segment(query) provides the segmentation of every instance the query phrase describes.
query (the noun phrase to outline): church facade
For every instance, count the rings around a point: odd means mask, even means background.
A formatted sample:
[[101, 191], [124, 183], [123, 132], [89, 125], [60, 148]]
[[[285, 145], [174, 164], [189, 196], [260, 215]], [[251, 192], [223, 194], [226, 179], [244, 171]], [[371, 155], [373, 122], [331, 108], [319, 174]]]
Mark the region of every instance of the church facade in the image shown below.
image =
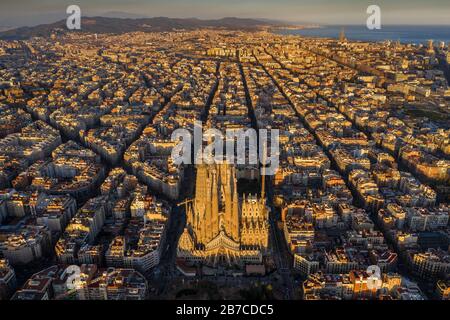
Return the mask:
[[239, 197], [237, 189], [237, 183], [236, 170], [234, 166], [225, 163], [212, 165], [202, 164], [197, 166], [195, 198], [187, 203], [187, 222], [178, 244], [177, 257], [189, 262], [200, 263], [212, 266], [242, 266], [246, 264], [258, 264], [262, 262], [262, 257], [268, 251], [269, 235], [268, 208], [266, 204], [263, 187], [261, 198], [255, 195], [246, 195]]

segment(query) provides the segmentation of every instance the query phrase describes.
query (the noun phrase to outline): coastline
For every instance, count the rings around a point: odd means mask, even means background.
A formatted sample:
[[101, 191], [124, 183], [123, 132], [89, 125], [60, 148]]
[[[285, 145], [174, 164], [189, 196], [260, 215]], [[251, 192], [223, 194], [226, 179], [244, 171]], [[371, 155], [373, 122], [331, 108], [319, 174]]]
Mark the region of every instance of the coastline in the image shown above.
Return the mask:
[[328, 25], [328, 26], [297, 28], [281, 28], [272, 30], [275, 34], [284, 35], [299, 36], [309, 38], [338, 39], [343, 29], [347, 39], [351, 41], [373, 42], [394, 41], [407, 44], [424, 44], [431, 40], [438, 42], [442, 41], [446, 43], [450, 42], [450, 25], [441, 26], [437, 25], [425, 25], [421, 26], [401, 25], [386, 25], [380, 30], [370, 30], [362, 25]]

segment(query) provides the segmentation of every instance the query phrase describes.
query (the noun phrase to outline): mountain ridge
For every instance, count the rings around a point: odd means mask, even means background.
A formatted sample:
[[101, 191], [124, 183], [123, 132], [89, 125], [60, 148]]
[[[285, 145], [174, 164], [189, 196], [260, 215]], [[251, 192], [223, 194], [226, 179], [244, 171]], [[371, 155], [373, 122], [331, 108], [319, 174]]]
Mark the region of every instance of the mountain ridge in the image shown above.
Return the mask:
[[[183, 29], [188, 30], [194, 30], [204, 28], [218, 28], [230, 30], [258, 31], [264, 28], [287, 26], [291, 24], [280, 24], [277, 22], [247, 18], [227, 17], [216, 19], [180, 18], [159, 17], [145, 18], [119, 18], [111, 17], [95, 16], [93, 17], [84, 17], [81, 21], [81, 28], [78, 32], [99, 33], [97, 34], [108, 33], [117, 34], [140, 31], [147, 32], [158, 32], [171, 31]], [[56, 22], [47, 24], [43, 24], [31, 27], [21, 27], [5, 31], [0, 33], [0, 39], [5, 40], [23, 40], [35, 37], [47, 37], [56, 32], [68, 32], [66, 25], [66, 20], [61, 20]]]

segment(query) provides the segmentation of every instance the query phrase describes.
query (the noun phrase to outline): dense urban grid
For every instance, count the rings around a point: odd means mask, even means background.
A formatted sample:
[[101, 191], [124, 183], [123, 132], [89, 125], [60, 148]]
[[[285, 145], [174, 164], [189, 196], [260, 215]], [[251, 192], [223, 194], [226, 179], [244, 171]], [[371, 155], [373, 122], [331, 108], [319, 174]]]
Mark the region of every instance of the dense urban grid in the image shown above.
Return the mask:
[[[66, 33], [20, 41], [0, 41], [0, 299], [29, 300], [58, 299], [344, 299], [418, 300], [429, 299], [450, 299], [450, 86], [450, 45], [431, 42], [427, 46], [389, 42], [371, 43], [347, 41], [344, 34], [337, 40], [305, 38], [262, 32], [204, 30], [185, 32], [106, 34]], [[180, 128], [192, 131], [199, 120], [205, 129], [279, 129], [279, 170], [272, 176], [261, 174], [260, 165], [176, 165], [170, 155], [177, 142], [170, 139], [173, 131]], [[370, 286], [370, 265], [381, 268], [380, 286]], [[72, 287], [70, 265], [78, 265], [81, 271], [76, 287]]]

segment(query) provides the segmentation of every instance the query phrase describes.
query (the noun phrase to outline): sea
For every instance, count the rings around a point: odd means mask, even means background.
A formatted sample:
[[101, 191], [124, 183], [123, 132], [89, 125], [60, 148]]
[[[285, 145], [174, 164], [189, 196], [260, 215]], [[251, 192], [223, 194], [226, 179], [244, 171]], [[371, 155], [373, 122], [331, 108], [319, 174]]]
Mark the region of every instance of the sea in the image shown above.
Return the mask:
[[440, 26], [417, 26], [405, 25], [401, 26], [397, 25], [385, 25], [379, 30], [369, 30], [366, 26], [350, 25], [346, 26], [338, 25], [330, 25], [315, 28], [295, 29], [280, 29], [275, 33], [290, 35], [299, 35], [307, 37], [326, 38], [331, 38], [338, 39], [342, 30], [344, 31], [345, 35], [348, 40], [375, 42], [388, 40], [395, 41], [400, 41], [401, 43], [424, 44], [433, 39], [437, 43], [442, 41], [446, 43], [450, 43], [450, 25]]

